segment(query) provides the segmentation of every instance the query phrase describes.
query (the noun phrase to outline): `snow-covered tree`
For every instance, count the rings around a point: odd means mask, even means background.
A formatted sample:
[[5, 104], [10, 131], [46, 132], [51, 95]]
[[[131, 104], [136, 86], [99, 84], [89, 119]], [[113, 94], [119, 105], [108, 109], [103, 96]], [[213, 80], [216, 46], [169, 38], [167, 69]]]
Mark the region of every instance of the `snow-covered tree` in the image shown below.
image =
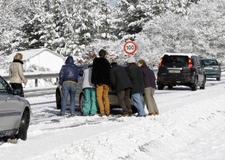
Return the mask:
[[[64, 38], [64, 34], [66, 18], [64, 10], [62, 8], [62, 4], [60, 0], [48, 0], [43, 4], [45, 4], [45, 8], [48, 8], [47, 11], [44, 16], [44, 24], [40, 30], [38, 31], [44, 34], [41, 37], [41, 39], [44, 43], [44, 47], [54, 50], [56, 50], [60, 47], [64, 47], [65, 45]], [[49, 7], [46, 6], [50, 5], [49, 6]]]
[[125, 36], [129, 37], [126, 39], [133, 39], [135, 38], [131, 36], [142, 31], [143, 25], [143, 23], [146, 17], [142, 4], [142, 0], [121, 0], [116, 6], [114, 10], [114, 18], [118, 20], [116, 22], [115, 20], [116, 27], [117, 25], [116, 36], [120, 39], [124, 38], [124, 36]]
[[153, 63], [157, 63], [157, 59], [165, 52], [193, 52], [203, 56], [211, 56], [216, 55], [224, 50], [224, 39], [223, 35], [225, 29], [224, 27], [225, 19], [225, 14], [224, 10], [225, 4], [224, 0], [214, 1], [203, 0], [196, 5], [192, 5], [190, 9], [187, 11], [186, 15], [178, 14], [174, 12], [167, 12], [161, 16], [157, 16], [152, 20], [145, 24], [143, 31], [138, 35], [137, 34], [136, 42], [138, 45], [138, 49], [136, 57], [146, 57], [146, 59], [150, 59]]
[[[224, 18], [225, 0], [126, 0], [121, 0], [114, 8], [108, 4], [108, 0], [89, 0], [85, 1], [79, 0], [22, 0], [10, 1], [0, 0], [0, 49], [5, 51], [5, 53], [9, 53], [15, 50], [21, 50], [33, 48], [47, 47], [62, 55], [72, 55], [82, 62], [91, 58], [93, 53], [97, 55], [99, 49], [104, 48], [110, 53], [110, 60], [124, 61], [128, 57], [123, 50], [123, 45], [127, 39], [132, 39], [137, 43], [138, 49], [134, 56], [138, 59], [144, 57], [148, 59], [150, 65], [156, 64], [160, 55], [167, 51], [172, 52], [196, 52], [200, 54], [211, 55], [221, 55], [225, 48], [224, 43], [224, 25], [225, 21]], [[86, 58], [88, 54], [90, 58]]]
[[27, 13], [26, 10], [26, 3], [23, 3], [19, 4], [14, 1], [9, 1], [1, 0], [0, 3], [0, 11], [1, 9], [0, 16], [0, 50], [4, 50], [7, 54], [10, 54], [13, 49], [17, 48], [17, 47], [22, 40], [23, 42], [22, 35], [22, 34], [19, 29], [24, 23], [23, 19], [19, 16], [25, 15]]
[[194, 6], [190, 9], [188, 17], [189, 27], [192, 27], [195, 32], [195, 39], [194, 37], [195, 44], [195, 48], [203, 53], [207, 55], [212, 55], [216, 56], [218, 54], [216, 53], [224, 52], [225, 46], [225, 40], [224, 36], [225, 30], [225, 1], [223, 0], [201, 0], [198, 5]]

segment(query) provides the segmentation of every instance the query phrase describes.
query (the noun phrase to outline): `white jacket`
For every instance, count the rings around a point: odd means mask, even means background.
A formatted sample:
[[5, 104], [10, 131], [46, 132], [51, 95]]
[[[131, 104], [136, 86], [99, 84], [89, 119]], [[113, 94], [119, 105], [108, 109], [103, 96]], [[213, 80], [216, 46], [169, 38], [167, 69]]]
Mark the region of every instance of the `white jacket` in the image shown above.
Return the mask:
[[10, 83], [18, 83], [22, 84], [22, 83], [26, 84], [27, 82], [27, 81], [23, 73], [23, 71], [22, 64], [18, 62], [12, 62], [9, 68], [9, 71]]
[[91, 83], [92, 68], [92, 67], [85, 69], [83, 75], [83, 83], [82, 87], [83, 89], [86, 88], [95, 88], [94, 84]]

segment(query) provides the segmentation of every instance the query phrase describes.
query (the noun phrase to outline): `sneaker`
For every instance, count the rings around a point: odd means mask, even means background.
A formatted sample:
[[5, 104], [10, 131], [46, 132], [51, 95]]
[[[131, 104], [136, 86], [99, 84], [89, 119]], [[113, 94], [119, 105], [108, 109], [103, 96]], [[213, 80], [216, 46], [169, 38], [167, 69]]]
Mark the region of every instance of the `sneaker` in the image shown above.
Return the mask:
[[129, 110], [128, 113], [131, 114], [134, 112], [131, 110]]
[[65, 116], [67, 114], [63, 113], [59, 113], [59, 114], [56, 115], [58, 116]]
[[129, 110], [128, 112], [129, 116], [132, 116], [133, 113], [132, 110]]
[[127, 113], [122, 114], [123, 117], [127, 117], [131, 116]]
[[9, 139], [11, 138], [7, 139], [7, 142], [10, 143], [16, 144], [18, 141], [17, 139]]
[[76, 115], [74, 114], [70, 114], [69, 117], [74, 117]]
[[139, 115], [139, 114], [135, 117], [146, 117], [146, 115]]

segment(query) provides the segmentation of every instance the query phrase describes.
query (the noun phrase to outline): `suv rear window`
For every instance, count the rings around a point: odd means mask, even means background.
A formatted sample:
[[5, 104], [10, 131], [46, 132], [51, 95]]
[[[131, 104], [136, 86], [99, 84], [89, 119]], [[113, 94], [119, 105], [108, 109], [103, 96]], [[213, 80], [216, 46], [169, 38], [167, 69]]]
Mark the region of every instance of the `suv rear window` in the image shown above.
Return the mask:
[[207, 66], [214, 65], [218, 65], [218, 64], [217, 60], [201, 60], [202, 65]]
[[163, 58], [162, 62], [162, 66], [167, 67], [175, 67], [173, 66], [180, 67], [188, 67], [188, 56], [171, 56], [165, 55]]

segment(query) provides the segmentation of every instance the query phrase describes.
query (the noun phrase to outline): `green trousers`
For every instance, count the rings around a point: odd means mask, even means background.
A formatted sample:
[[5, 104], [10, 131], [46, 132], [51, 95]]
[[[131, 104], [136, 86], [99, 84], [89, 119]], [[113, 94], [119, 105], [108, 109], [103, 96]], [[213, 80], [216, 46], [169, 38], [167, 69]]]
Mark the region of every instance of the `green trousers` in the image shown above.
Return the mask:
[[89, 114], [93, 115], [97, 114], [97, 107], [98, 109], [96, 97], [96, 92], [95, 88], [85, 88], [84, 91], [84, 96], [85, 98], [83, 111], [83, 115], [89, 115]]

